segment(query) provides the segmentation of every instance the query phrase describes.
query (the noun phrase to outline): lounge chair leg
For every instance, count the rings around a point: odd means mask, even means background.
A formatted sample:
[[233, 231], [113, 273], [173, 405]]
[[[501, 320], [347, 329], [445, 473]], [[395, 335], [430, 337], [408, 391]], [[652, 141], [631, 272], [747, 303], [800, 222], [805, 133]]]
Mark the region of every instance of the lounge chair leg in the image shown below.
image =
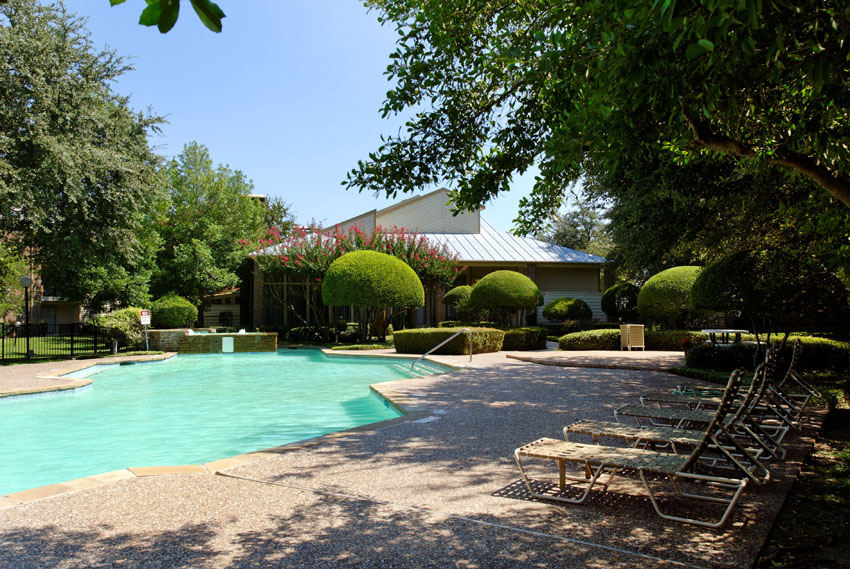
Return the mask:
[[[587, 486], [580, 498], [574, 499], [537, 493], [533, 489], [530, 480], [525, 471], [520, 458], [519, 449], [515, 450], [515, 460], [520, 470], [521, 475], [531, 496], [538, 499], [550, 500], [576, 504], [583, 503], [589, 495], [591, 490], [605, 470], [605, 465], [600, 465], [593, 473], [593, 474], [587, 482]], [[616, 472], [615, 468], [609, 477], [607, 482], [601, 485], [607, 487]], [[560, 466], [566, 462], [558, 460], [559, 466], [559, 475], [561, 470]], [[582, 481], [576, 477], [570, 477], [569, 480]], [[564, 478], [567, 478], [564, 471]], [[591, 468], [586, 464], [586, 468]]]
[[[740, 496], [747, 483], [747, 479], [736, 480], [692, 474], [682, 473], [669, 477], [677, 493], [683, 497], [704, 501], [728, 504], [719, 521], [713, 522], [675, 516], [663, 513], [645, 476], [643, 470], [637, 470], [647, 492], [650, 500], [657, 514], [663, 519], [712, 528], [717, 528], [724, 525], [730, 513]], [[699, 495], [682, 492], [675, 480], [677, 478], [689, 478], [735, 489], [732, 498], [726, 499]]]

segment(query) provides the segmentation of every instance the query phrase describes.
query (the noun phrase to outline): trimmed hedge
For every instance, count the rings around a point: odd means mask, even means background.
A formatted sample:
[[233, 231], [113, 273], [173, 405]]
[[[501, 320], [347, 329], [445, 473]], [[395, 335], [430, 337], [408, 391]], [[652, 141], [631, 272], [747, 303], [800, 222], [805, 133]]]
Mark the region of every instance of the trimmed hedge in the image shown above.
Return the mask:
[[620, 346], [620, 330], [601, 329], [599, 330], [590, 330], [567, 334], [559, 338], [558, 342], [560, 350], [618, 350]]
[[472, 306], [494, 310], [505, 310], [510, 311], [522, 309], [530, 309], [542, 304], [542, 294], [535, 283], [527, 276], [515, 271], [499, 270], [485, 275], [473, 288], [469, 299]]
[[606, 315], [614, 319], [627, 322], [636, 320], [639, 315], [637, 308], [637, 304], [640, 287], [630, 282], [620, 282], [612, 286], [605, 290], [601, 298], [601, 308]]
[[[422, 328], [396, 331], [392, 337], [397, 353], [418, 354], [423, 354], [461, 329], [462, 328]], [[505, 335], [504, 331], [491, 328], [472, 328], [473, 353], [483, 353], [496, 352], [501, 351]], [[469, 335], [464, 332], [433, 353], [440, 355], [464, 355], [469, 353]]]
[[[620, 350], [620, 329], [598, 329], [566, 334], [559, 339], [559, 349], [564, 350]], [[683, 347], [683, 342], [700, 343], [705, 341], [706, 335], [700, 332], [676, 330], [670, 331], [645, 331], [645, 344], [647, 350], [674, 351], [681, 351]]]
[[329, 342], [334, 341], [337, 335], [337, 331], [335, 327], [323, 326], [302, 326], [289, 329], [285, 334], [285, 341], [292, 342]]
[[447, 305], [454, 306], [461, 301], [468, 301], [472, 291], [472, 286], [466, 285], [462, 285], [453, 288], [445, 293], [443, 299], [443, 303]]
[[[792, 348], [792, 341], [798, 338], [803, 342], [797, 369], [801, 372], [812, 372], [829, 371], [843, 373], [850, 372], [850, 343], [808, 336], [799, 337], [791, 336], [779, 359], [778, 369], [782, 371], [787, 367]], [[686, 352], [686, 367], [708, 369], [727, 371], [740, 367], [752, 370], [756, 345], [747, 343], [740, 343], [725, 347], [706, 345], [696, 345]], [[777, 339], [773, 344], [780, 343]]]
[[333, 261], [326, 272], [322, 286], [322, 300], [326, 306], [407, 307], [424, 305], [424, 288], [419, 278], [411, 267], [398, 258], [387, 254], [374, 251], [362, 250], [347, 253]]
[[545, 349], [547, 340], [547, 329], [540, 327], [520, 327], [506, 330], [503, 343], [502, 350], [526, 351], [531, 350]]
[[191, 327], [198, 317], [198, 310], [191, 302], [173, 293], [171, 293], [153, 302], [151, 308], [151, 323], [154, 328], [164, 329], [177, 328], [187, 328]]
[[637, 303], [637, 309], [643, 319], [649, 323], [660, 322], [672, 327], [682, 327], [686, 321], [692, 317], [693, 311], [691, 292], [693, 285], [703, 268], [696, 266], [679, 266], [662, 271], [650, 278], [639, 291]]
[[593, 314], [591, 309], [585, 301], [577, 298], [562, 297], [553, 300], [546, 304], [542, 311], [542, 315], [547, 319], [552, 321], [583, 320], [587, 321], [592, 320]]

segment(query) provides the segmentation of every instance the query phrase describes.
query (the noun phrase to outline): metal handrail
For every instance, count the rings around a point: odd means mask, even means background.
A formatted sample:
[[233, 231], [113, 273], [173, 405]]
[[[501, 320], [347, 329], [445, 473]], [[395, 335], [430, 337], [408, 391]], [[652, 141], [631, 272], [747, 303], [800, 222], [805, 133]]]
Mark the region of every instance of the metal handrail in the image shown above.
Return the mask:
[[462, 333], [466, 331], [469, 335], [469, 361], [472, 362], [472, 333], [471, 329], [467, 328], [462, 328], [440, 343], [429, 350], [417, 359], [411, 364], [411, 371], [416, 364], [427, 356], [447, 343]]

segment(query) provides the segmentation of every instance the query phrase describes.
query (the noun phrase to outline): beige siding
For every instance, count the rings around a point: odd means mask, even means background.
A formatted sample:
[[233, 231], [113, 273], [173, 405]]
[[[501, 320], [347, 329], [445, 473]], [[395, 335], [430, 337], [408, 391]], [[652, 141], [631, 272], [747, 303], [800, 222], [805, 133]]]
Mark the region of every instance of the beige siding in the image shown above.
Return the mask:
[[[564, 297], [578, 298], [585, 301], [591, 308], [594, 319], [604, 321], [606, 317], [601, 308], [601, 299], [602, 293], [599, 289], [599, 269], [595, 267], [560, 268], [548, 267], [537, 267], [534, 280], [544, 295], [544, 304], [557, 298]], [[550, 322], [542, 317], [542, 306], [538, 311], [538, 323], [546, 324]]]
[[479, 218], [479, 213], [463, 213], [453, 216], [448, 205], [448, 195], [446, 191], [437, 191], [417, 199], [412, 199], [407, 202], [403, 202], [397, 207], [390, 207], [377, 213], [376, 224], [386, 228], [397, 227], [421, 233], [478, 233], [480, 229]]
[[374, 229], [376, 225], [375, 219], [376, 217], [374, 210], [347, 220], [338, 224], [340, 228], [343, 232], [356, 225], [363, 231], [370, 234]]

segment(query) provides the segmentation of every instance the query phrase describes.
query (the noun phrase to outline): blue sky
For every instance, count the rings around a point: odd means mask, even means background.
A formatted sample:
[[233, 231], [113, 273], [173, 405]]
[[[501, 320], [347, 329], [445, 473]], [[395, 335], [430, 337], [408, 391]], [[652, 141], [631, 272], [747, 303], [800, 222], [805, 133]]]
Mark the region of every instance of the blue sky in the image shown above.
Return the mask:
[[[150, 140], [160, 154], [169, 158], [179, 153], [185, 143], [195, 140], [208, 147], [214, 161], [241, 170], [254, 181], [256, 192], [281, 197], [291, 204], [299, 222], [317, 221], [330, 224], [393, 201], [345, 189], [340, 184], [347, 172], [379, 146], [381, 134], [396, 134], [402, 119], [381, 119], [378, 110], [391, 86], [384, 74], [397, 37], [393, 27], [379, 25], [376, 12], [369, 12], [358, 0], [217, 0], [227, 15], [220, 35], [206, 30], [185, 0], [176, 26], [167, 35], [137, 24], [144, 0], [131, 0], [112, 8], [107, 0], [66, 0], [66, 7], [87, 19], [93, 42], [99, 48], [108, 46], [129, 59], [135, 69], [121, 77], [114, 89], [130, 98], [133, 109], [148, 109], [167, 118], [162, 134]], [[488, 205], [484, 216], [502, 230], [510, 230], [520, 197], [527, 194], [534, 179], [528, 176], [518, 179], [513, 190]]]

